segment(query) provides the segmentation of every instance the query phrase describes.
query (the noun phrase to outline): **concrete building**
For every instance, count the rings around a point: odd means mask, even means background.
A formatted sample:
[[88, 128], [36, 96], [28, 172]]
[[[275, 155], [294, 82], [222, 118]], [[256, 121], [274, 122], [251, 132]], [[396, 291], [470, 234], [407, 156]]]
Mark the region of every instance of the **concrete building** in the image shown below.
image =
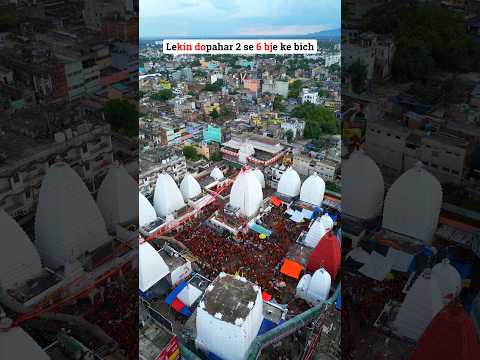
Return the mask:
[[287, 81], [282, 81], [270, 79], [267, 79], [263, 81], [262, 88], [262, 94], [263, 94], [267, 93], [280, 95], [284, 97], [288, 97], [288, 90], [289, 86]]
[[317, 173], [319, 176], [327, 181], [334, 181], [338, 172], [338, 163], [328, 159], [319, 159], [313, 158], [308, 155], [300, 154], [302, 153], [293, 155], [293, 162], [292, 166], [298, 173], [304, 176], [309, 176], [315, 173]]
[[359, 61], [365, 65], [367, 69], [367, 80], [380, 80], [388, 78], [391, 74], [391, 70], [392, 66], [395, 49], [393, 38], [372, 33], [360, 33], [358, 37], [342, 46], [342, 58], [343, 62], [342, 66], [347, 69], [356, 62]]
[[[441, 130], [437, 131], [430, 135], [426, 132], [417, 128], [408, 127], [392, 119], [376, 120], [370, 119], [367, 123], [366, 140], [367, 152], [384, 171], [384, 176], [397, 176], [412, 167], [417, 161], [421, 161], [426, 169], [436, 176], [442, 182], [459, 182], [464, 178], [466, 170], [466, 163], [469, 153], [469, 144], [467, 140], [454, 136], [448, 132]], [[404, 122], [408, 123], [415, 115], [408, 112], [403, 118]]]
[[281, 124], [281, 128], [283, 133], [283, 137], [285, 138], [285, 134], [290, 130], [293, 134], [293, 139], [297, 139], [303, 137], [305, 125], [305, 121], [295, 118], [287, 118], [282, 120]]
[[173, 148], [163, 148], [161, 149], [140, 153], [140, 169], [139, 184], [140, 192], [147, 197], [149, 197], [153, 194], [155, 185], [159, 174], [166, 171], [178, 184], [183, 178], [187, 171], [186, 159], [181, 151]]
[[302, 104], [304, 104], [307, 102], [309, 102], [313, 104], [318, 104], [319, 102], [319, 97], [318, 92], [314, 91], [309, 90], [311, 89], [305, 88], [303, 89], [302, 90]]
[[[30, 127], [19, 124], [17, 129], [3, 127], [4, 133], [0, 137], [0, 151], [3, 155], [3, 164], [0, 173], [0, 206], [10, 214], [15, 217], [27, 214], [33, 210], [38, 200], [39, 187], [47, 169], [54, 163], [57, 158], [61, 158], [75, 170], [85, 182], [91, 191], [95, 190], [106, 173], [108, 166], [113, 162], [112, 147], [109, 125], [100, 123], [79, 123], [64, 128], [60, 127], [48, 140], [40, 140], [36, 138], [42, 131], [42, 123], [38, 118], [38, 114], [30, 114], [36, 117], [37, 124], [32, 122]], [[27, 112], [22, 112], [19, 116], [28, 121]]]

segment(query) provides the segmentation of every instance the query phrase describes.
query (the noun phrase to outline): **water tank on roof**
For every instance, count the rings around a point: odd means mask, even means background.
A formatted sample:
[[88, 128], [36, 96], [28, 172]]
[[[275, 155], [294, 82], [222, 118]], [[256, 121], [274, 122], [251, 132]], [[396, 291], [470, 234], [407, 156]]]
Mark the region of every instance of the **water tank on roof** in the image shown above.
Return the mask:
[[384, 182], [383, 177], [379, 168], [374, 161], [361, 150], [352, 153], [349, 159], [342, 161], [341, 171], [342, 175], [342, 211], [347, 214], [365, 220], [380, 216], [384, 198]]
[[423, 168], [422, 164], [419, 162], [411, 169], [407, 171], [396, 180], [388, 191], [385, 201], [382, 224], [384, 228], [422, 241], [426, 243], [430, 243], [437, 227], [439, 215], [442, 203], [442, 189], [440, 183], [436, 178]]

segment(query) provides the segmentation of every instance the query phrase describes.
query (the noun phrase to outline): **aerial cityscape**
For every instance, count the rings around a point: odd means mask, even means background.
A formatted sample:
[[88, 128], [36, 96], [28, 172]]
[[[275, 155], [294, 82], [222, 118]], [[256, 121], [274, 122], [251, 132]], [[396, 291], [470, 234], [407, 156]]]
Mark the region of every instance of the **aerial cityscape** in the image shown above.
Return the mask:
[[102, 1], [34, 0], [0, 2], [0, 183], [0, 359], [135, 359], [138, 352], [137, 330], [138, 312], [136, 291], [138, 279], [138, 207], [137, 203], [138, 145], [137, 131], [138, 127], [138, 2], [119, 0]]
[[[175, 0], [168, 3], [151, 0], [0, 0], [0, 360], [177, 360], [364, 360], [480, 360], [480, 0], [343, 0]], [[271, 54], [254, 47], [240, 54], [231, 43], [242, 41], [272, 43], [296, 44], [293, 50]], [[210, 44], [207, 52], [198, 54], [188, 41]], [[218, 49], [236, 53], [211, 54]]]
[[[140, 114], [139, 129], [139, 221], [140, 357], [154, 360], [159, 353], [174, 357], [175, 351], [199, 359], [340, 359], [340, 269], [341, 257], [340, 235], [341, 187], [339, 175], [341, 155], [340, 118], [340, 30], [302, 34], [317, 39], [317, 53], [308, 55], [168, 55], [164, 53], [162, 37], [140, 38], [139, 63]], [[288, 38], [301, 37], [293, 33]]]
[[346, 2], [342, 17], [342, 251], [342, 349], [345, 359], [477, 359], [480, 355], [478, 336], [480, 332], [480, 264], [479, 257], [480, 199], [479, 194], [480, 139], [479, 135], [480, 47], [479, 1], [457, 1], [428, 2], [374, 1]]

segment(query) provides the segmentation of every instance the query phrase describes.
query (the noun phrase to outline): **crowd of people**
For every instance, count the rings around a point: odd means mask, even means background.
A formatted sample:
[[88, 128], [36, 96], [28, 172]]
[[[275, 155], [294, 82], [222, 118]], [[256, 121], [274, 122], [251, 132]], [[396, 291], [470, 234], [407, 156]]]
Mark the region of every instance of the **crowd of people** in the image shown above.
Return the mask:
[[98, 325], [111, 337], [118, 343], [128, 359], [133, 359], [138, 353], [138, 297], [137, 293], [138, 283], [138, 276], [136, 270], [124, 272], [121, 278], [117, 278], [116, 281], [106, 285], [103, 292], [103, 300], [95, 303], [94, 310], [85, 316], [86, 320]]
[[[301, 231], [305, 229], [305, 224], [283, 226], [283, 230], [279, 229], [278, 224], [284, 221], [282, 211], [275, 208], [266, 218], [265, 223], [271, 226], [273, 232], [272, 236], [262, 239], [258, 234], [251, 231], [235, 236], [227, 232], [221, 233], [207, 225], [200, 219], [191, 222], [175, 234], [175, 238], [185, 244], [198, 259], [204, 275], [213, 280], [221, 271], [233, 274], [238, 273], [261, 287], [263, 291], [270, 293], [278, 302], [288, 302], [295, 295], [295, 289], [288, 286], [288, 280], [278, 272], [288, 249], [289, 245], [295, 241]], [[279, 230], [286, 232], [282, 236], [278, 235]], [[282, 243], [281, 238], [288, 244]], [[288, 293], [288, 298], [284, 295]]]

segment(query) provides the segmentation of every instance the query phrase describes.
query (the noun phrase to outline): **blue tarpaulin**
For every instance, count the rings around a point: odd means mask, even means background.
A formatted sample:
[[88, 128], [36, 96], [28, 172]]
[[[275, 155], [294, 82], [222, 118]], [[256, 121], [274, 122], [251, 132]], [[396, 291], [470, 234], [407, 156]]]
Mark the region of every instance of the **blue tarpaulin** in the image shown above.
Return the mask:
[[286, 321], [283, 320], [280, 320], [280, 322], [278, 324], [272, 321], [265, 318], [264, 319], [258, 332], [257, 336], [261, 335], [267, 332], [276, 327]]
[[250, 225], [250, 229], [251, 229], [256, 232], [260, 234], [265, 234], [266, 236], [270, 236], [272, 233], [273, 232], [269, 230], [262, 226], [255, 223], [254, 223]]
[[222, 358], [211, 352], [209, 352], [208, 355], [208, 359], [211, 360], [223, 360]]
[[337, 296], [335, 303], [336, 304], [336, 308], [337, 310], [341, 310], [342, 306], [342, 304], [341, 291], [340, 291]]
[[181, 282], [166, 298], [166, 303], [169, 305], [171, 305], [173, 301], [177, 298], [178, 294], [187, 286], [187, 283], [185, 282]]

